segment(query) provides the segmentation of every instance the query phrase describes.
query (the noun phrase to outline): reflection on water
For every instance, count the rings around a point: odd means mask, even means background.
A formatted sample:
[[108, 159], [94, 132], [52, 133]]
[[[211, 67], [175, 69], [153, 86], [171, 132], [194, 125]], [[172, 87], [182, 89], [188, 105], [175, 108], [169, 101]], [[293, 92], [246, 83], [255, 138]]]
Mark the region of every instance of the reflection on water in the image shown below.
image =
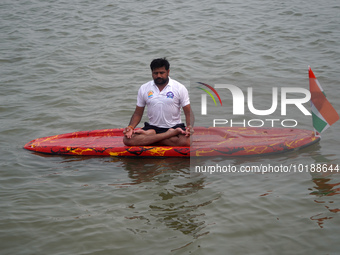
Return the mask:
[[320, 228], [323, 228], [325, 221], [333, 219], [336, 213], [340, 212], [340, 208], [334, 208], [334, 200], [322, 199], [329, 197], [335, 198], [333, 196], [340, 194], [340, 182], [336, 180], [339, 174], [332, 172], [324, 172], [322, 173], [318, 173], [312, 174], [313, 179], [312, 179], [315, 184], [314, 190], [309, 194], [318, 197], [314, 201], [319, 204], [323, 205], [327, 209], [324, 213], [320, 213], [311, 217], [311, 219], [316, 221]]
[[[196, 238], [209, 233], [204, 231], [205, 221], [201, 219], [206, 215], [198, 210], [200, 208], [210, 204], [219, 198], [219, 195], [207, 197], [204, 201], [201, 199], [195, 201], [198, 192], [205, 188], [205, 177], [203, 176], [192, 178], [189, 167], [190, 161], [187, 159], [176, 158], [160, 159], [156, 158], [146, 159], [136, 159], [130, 158], [128, 159], [119, 159], [124, 161], [124, 166], [132, 182], [128, 183], [116, 184], [119, 185], [132, 185], [141, 184], [147, 182], [154, 182], [157, 187], [153, 190], [157, 191], [153, 199], [144, 201], [148, 204], [149, 209], [148, 213], [143, 212], [143, 215], [128, 217], [127, 218], [133, 220], [137, 218], [146, 220], [151, 223], [153, 219], [147, 219], [146, 216], [154, 218], [169, 228], [181, 231], [184, 235], [189, 235]], [[193, 201], [188, 199], [193, 197]]]
[[[182, 173], [184, 176], [186, 173], [185, 169], [188, 169], [190, 164], [189, 160], [185, 159], [177, 158], [112, 158], [111, 161], [115, 162], [120, 161], [118, 162], [123, 162], [124, 169], [128, 172], [128, 176], [131, 180], [130, 185], [139, 184], [143, 182], [150, 182], [154, 180], [159, 175], [166, 172], [170, 173], [171, 172], [177, 172]], [[165, 182], [169, 182], [171, 180], [164, 180]]]
[[313, 178], [313, 182], [317, 185], [314, 188], [317, 190], [312, 192], [311, 191], [311, 195], [322, 196], [331, 196], [335, 195], [340, 194], [340, 182], [336, 183], [329, 183], [333, 180], [330, 178]]

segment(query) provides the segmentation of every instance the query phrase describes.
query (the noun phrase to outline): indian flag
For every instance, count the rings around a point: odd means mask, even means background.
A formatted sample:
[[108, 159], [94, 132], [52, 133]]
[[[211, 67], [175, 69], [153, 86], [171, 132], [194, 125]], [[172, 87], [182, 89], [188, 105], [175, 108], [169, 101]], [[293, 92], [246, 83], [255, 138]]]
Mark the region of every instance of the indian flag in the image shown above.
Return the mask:
[[325, 130], [337, 121], [339, 120], [339, 115], [330, 103], [326, 98], [325, 94], [321, 86], [310, 67], [309, 67], [309, 81], [311, 96], [311, 105], [313, 125], [315, 130], [319, 133], [323, 132]]

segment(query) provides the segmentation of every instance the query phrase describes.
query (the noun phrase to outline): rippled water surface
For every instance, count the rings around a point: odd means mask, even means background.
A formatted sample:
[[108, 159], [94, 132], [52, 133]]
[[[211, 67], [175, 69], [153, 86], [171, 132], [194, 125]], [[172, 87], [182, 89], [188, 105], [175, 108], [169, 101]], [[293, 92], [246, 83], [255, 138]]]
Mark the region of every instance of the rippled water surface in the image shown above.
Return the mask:
[[[171, 64], [171, 76], [189, 87], [192, 79], [200, 78], [226, 82], [254, 81], [253, 87], [263, 91], [256, 96], [259, 102], [268, 100], [267, 86], [258, 81], [278, 81], [275, 87], [292, 86], [308, 88], [307, 66], [311, 65], [332, 104], [339, 112], [340, 20], [340, 5], [338, 1], [267, 1], [149, 1], [44, 1], [40, 0], [22, 1], [3, 0], [0, 4], [1, 21], [0, 26], [0, 120], [0, 254], [337, 254], [339, 250], [340, 175], [336, 173], [245, 173], [195, 174], [190, 169], [190, 160], [177, 158], [149, 159], [44, 156], [21, 149], [25, 143], [36, 138], [75, 131], [122, 127], [127, 125], [135, 106], [137, 89], [143, 83], [151, 79], [149, 64], [153, 58], [166, 56]], [[324, 133], [320, 143], [300, 151], [274, 156], [246, 158], [201, 158], [195, 164], [239, 166], [261, 164], [283, 165], [316, 164], [339, 165], [339, 137], [340, 127], [338, 122]], [[310, 119], [291, 109], [286, 117], [299, 119], [299, 128], [311, 128]]]

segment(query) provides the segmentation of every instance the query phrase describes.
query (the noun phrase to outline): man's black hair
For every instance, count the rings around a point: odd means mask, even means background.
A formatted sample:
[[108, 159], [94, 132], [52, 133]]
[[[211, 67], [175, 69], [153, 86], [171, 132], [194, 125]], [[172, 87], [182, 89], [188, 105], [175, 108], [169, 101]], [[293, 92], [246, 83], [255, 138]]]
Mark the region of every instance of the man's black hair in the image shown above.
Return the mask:
[[151, 62], [150, 67], [152, 71], [157, 68], [165, 67], [166, 70], [169, 70], [170, 66], [170, 64], [166, 58], [157, 58], [159, 59], [155, 59]]

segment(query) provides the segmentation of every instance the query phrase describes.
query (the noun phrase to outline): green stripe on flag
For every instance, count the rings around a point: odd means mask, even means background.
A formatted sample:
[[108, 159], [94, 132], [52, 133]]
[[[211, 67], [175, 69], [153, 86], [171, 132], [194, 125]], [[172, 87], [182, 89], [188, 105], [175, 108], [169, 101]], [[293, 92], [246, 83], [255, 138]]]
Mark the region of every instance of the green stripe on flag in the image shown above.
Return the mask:
[[313, 112], [312, 113], [312, 117], [313, 125], [316, 131], [317, 130], [320, 134], [324, 128], [328, 125], [327, 122], [324, 121], [320, 118]]

